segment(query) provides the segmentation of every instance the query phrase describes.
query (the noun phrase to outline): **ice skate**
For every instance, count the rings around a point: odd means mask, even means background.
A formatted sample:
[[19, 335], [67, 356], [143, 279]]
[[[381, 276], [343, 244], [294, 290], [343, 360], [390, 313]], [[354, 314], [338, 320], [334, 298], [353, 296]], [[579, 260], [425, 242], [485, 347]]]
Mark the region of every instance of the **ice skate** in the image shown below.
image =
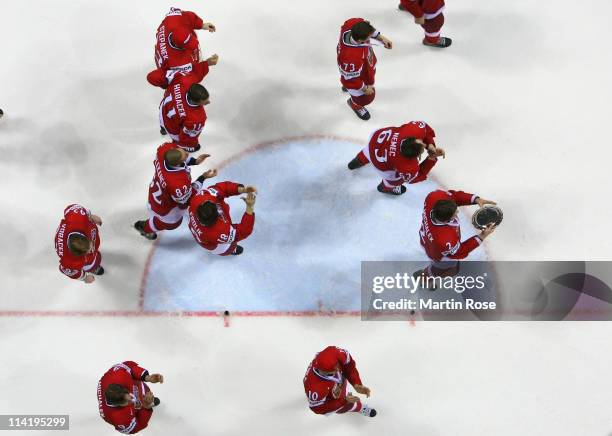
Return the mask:
[[358, 158], [359, 157], [356, 157], [348, 163], [348, 168], [349, 170], [353, 170], [361, 167], [365, 165], [365, 164], [361, 162]]
[[371, 117], [369, 112], [365, 107], [361, 106], [357, 106], [353, 104], [350, 98], [346, 101], [349, 106], [361, 120], [367, 121]]
[[144, 228], [146, 223], [146, 221], [138, 221], [134, 223], [134, 227], [141, 235], [142, 236], [149, 240], [154, 240], [157, 238], [157, 234], [155, 232], [149, 233], [146, 232]]
[[437, 42], [436, 43], [432, 43], [428, 42], [426, 38], [424, 39], [423, 40], [423, 44], [430, 47], [445, 48], [451, 46], [452, 42], [452, 39], [447, 37], [439, 37]]
[[405, 193], [407, 189], [404, 185], [397, 186], [393, 188], [386, 188], [383, 183], [382, 181], [378, 186], [377, 189], [379, 192], [391, 195], [395, 195], [397, 196], [401, 195]]
[[428, 275], [426, 273], [426, 268], [418, 270], [417, 271], [413, 273], [413, 278], [417, 281], [420, 277], [420, 288], [425, 289], [432, 291], [436, 290], [435, 284], [432, 279], [431, 281], [427, 279]]

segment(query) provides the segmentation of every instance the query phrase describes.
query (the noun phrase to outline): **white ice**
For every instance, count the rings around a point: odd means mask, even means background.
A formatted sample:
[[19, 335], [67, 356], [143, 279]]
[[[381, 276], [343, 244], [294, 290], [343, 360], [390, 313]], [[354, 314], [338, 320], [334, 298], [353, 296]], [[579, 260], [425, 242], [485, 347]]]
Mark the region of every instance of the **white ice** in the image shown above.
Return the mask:
[[[610, 415], [609, 339], [612, 328], [606, 323], [419, 323], [361, 322], [357, 317], [233, 317], [227, 329], [218, 317], [139, 316], [140, 285], [151, 244], [135, 234], [130, 224], [143, 216], [154, 151], [163, 139], [157, 134], [157, 106], [161, 93], [147, 84], [144, 77], [152, 67], [154, 30], [170, 5], [194, 10], [217, 25], [218, 33], [201, 37], [204, 54], [218, 53], [221, 61], [204, 81], [213, 96], [202, 144], [212, 156], [208, 166], [217, 166], [256, 144], [299, 136], [321, 135], [353, 138], [357, 150], [375, 128], [421, 118], [433, 126], [448, 156], [433, 172], [440, 185], [474, 192], [500, 202], [506, 220], [485, 246], [491, 258], [507, 260], [608, 259], [612, 244], [607, 234], [611, 216], [608, 136], [612, 70], [608, 47], [612, 3], [603, 0], [507, 1], [448, 0], [446, 32], [455, 44], [443, 53], [421, 47], [421, 30], [390, 1], [347, 0], [298, 2], [192, 1], [172, 5], [163, 1], [25, 1], [4, 3], [0, 106], [6, 113], [0, 121], [0, 282], [2, 299], [0, 305], [0, 413], [70, 413], [73, 435], [109, 435], [115, 432], [97, 416], [95, 389], [99, 375], [118, 360], [133, 359], [167, 376], [165, 385], [153, 387], [163, 402], [144, 435], [216, 435], [466, 435], [609, 435], [612, 430]], [[380, 415], [371, 421], [359, 416], [318, 417], [308, 411], [300, 382], [313, 353], [330, 344], [344, 345], [353, 353]], [[360, 122], [347, 108], [334, 61], [338, 26], [349, 16], [366, 16], [396, 44], [392, 52], [378, 48], [377, 96], [369, 123]], [[61, 276], [51, 242], [63, 208], [72, 201], [84, 204], [103, 217], [102, 244], [108, 274], [89, 287]], [[248, 256], [273, 257], [265, 250], [266, 214], [280, 219], [281, 210], [263, 190], [257, 208], [257, 228], [241, 262], [256, 262]], [[338, 167], [338, 186], [356, 179], [355, 188], [378, 204], [375, 175], [366, 168], [355, 174], [339, 172], [346, 160], [324, 155], [312, 171]], [[200, 251], [166, 268], [194, 284], [206, 278], [195, 267], [185, 270], [181, 263], [210, 260]], [[234, 164], [256, 177], [263, 164], [252, 154], [223, 167], [230, 173]], [[406, 256], [416, 241], [404, 239], [378, 257]], [[337, 260], [324, 271], [329, 277], [356, 281]], [[285, 194], [300, 195], [312, 188], [308, 178], [296, 177], [286, 183], [308, 183]], [[255, 291], [230, 284], [228, 302]], [[296, 302], [284, 296], [259, 301], [280, 308]], [[172, 298], [149, 308], [174, 310], [185, 308]], [[279, 225], [278, 237], [304, 242], [305, 234], [292, 235]], [[410, 197], [383, 200], [395, 207], [413, 205]], [[307, 225], [293, 213], [285, 226]], [[327, 302], [345, 305], [346, 300], [326, 293]], [[354, 216], [370, 205], [355, 203]], [[333, 186], [319, 195], [340, 195]], [[349, 193], [337, 207], [349, 208]]]
[[[245, 255], [232, 259], [223, 258], [204, 251], [194, 241], [185, 221], [178, 231], [162, 235], [152, 256], [146, 279], [144, 310], [159, 310], [218, 311], [230, 308], [234, 311], [316, 311], [322, 309], [330, 311], [358, 311], [360, 307], [360, 268], [362, 260], [398, 260], [427, 261], [418, 240], [421, 217], [420, 211], [426, 194], [440, 187], [433, 181], [410, 185], [407, 193], [400, 197], [380, 194], [376, 189], [381, 178], [371, 165], [349, 172], [346, 164], [364, 147], [358, 143], [322, 138], [313, 138], [276, 143], [239, 156], [223, 167], [217, 181], [232, 180], [256, 186], [260, 193], [256, 206], [256, 229], [251, 237], [240, 243], [246, 250]], [[245, 206], [236, 196], [227, 200], [232, 208], [233, 222], [239, 222]], [[462, 212], [461, 217], [468, 238], [474, 232]], [[471, 254], [471, 259], [485, 259], [484, 249]], [[177, 274], [177, 270], [193, 272]]]

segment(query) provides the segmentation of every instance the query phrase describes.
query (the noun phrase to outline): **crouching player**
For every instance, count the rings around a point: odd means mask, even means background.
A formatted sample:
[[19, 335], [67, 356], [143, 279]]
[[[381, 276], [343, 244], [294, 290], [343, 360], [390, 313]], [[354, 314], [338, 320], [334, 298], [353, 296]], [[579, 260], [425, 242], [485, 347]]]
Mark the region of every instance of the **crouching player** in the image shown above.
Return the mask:
[[[427, 179], [428, 174], [437, 162], [437, 157], [445, 157], [445, 151], [434, 144], [435, 131], [424, 121], [413, 121], [398, 127], [386, 127], [378, 130], [373, 133], [368, 144], [348, 165], [349, 170], [357, 169], [371, 162], [377, 171], [382, 175], [383, 179], [377, 188], [379, 192], [394, 195], [400, 195], [406, 192], [405, 183], [412, 184], [421, 182]], [[420, 161], [422, 153], [427, 150], [428, 157]]]
[[[215, 254], [223, 256], [230, 255], [240, 255], [244, 248], [237, 243], [245, 239], [252, 233], [255, 221], [254, 206], [256, 199], [256, 187], [225, 181], [214, 185], [200, 191], [191, 198], [189, 208], [189, 227], [195, 239], [199, 245]], [[246, 210], [242, 217], [241, 222], [237, 224], [232, 223], [229, 206], [224, 198], [241, 194], [248, 194], [241, 199], [246, 202]]]
[[355, 412], [370, 417], [376, 416], [376, 410], [362, 403], [358, 397], [347, 391], [349, 382], [357, 393], [370, 397], [370, 389], [363, 385], [354, 360], [348, 351], [334, 346], [329, 346], [317, 354], [309, 366], [303, 382], [310, 409], [315, 413], [328, 415], [334, 413], [342, 414], [348, 412]]

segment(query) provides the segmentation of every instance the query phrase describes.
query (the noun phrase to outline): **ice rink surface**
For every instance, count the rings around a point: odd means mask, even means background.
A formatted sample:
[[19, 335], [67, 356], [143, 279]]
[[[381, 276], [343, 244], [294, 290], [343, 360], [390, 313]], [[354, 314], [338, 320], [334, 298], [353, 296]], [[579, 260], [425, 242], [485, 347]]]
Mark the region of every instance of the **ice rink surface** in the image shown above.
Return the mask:
[[[421, 209], [426, 194], [440, 186], [433, 181], [409, 185], [409, 194], [403, 197], [382, 196], [376, 189], [381, 178], [371, 165], [349, 173], [345, 165], [363, 148], [356, 142], [323, 138], [306, 138], [265, 144], [228, 162], [221, 170], [220, 180], [233, 180], [256, 186], [260, 192], [256, 214], [256, 233], [241, 244], [250, 255], [241, 256], [228, 262], [226, 258], [211, 255], [194, 244], [186, 220], [178, 231], [162, 235], [148, 265], [143, 290], [143, 308], [147, 310], [222, 311], [229, 308], [233, 311], [281, 312], [328, 310], [337, 312], [360, 311], [360, 268], [362, 260], [427, 260], [418, 242], [421, 215], [413, 212]], [[233, 208], [234, 221], [239, 223], [245, 206], [238, 196], [227, 200]], [[474, 259], [485, 259], [484, 249], [480, 248], [472, 255]], [[462, 224], [470, 231], [469, 222], [462, 213]], [[196, 272], [175, 274], [177, 270]], [[253, 171], [252, 164], [255, 160], [258, 167]]]
[[[505, 213], [504, 223], [485, 245], [490, 258], [498, 260], [607, 260], [612, 243], [608, 235], [611, 190], [608, 145], [611, 60], [606, 48], [612, 3], [602, 0], [568, 2], [448, 0], [444, 33], [455, 40], [443, 53], [421, 47], [421, 30], [390, 1], [233, 2], [55, 1], [27, 0], [3, 4], [4, 38], [0, 98], [0, 193], [4, 201], [0, 218], [0, 347], [0, 413], [70, 413], [73, 435], [115, 434], [98, 416], [95, 392], [97, 380], [116, 361], [132, 359], [166, 376], [166, 384], [152, 386], [163, 402], [144, 434], [157, 435], [479, 435], [609, 436], [612, 432], [609, 339], [612, 329], [607, 323], [441, 323], [361, 322], [358, 317], [302, 316], [232, 317], [228, 328], [219, 317], [158, 316], [149, 311], [212, 310], [306, 310], [321, 301], [324, 309], [352, 310], [356, 301], [349, 290], [356, 282], [357, 260], [407, 259], [417, 247], [413, 230], [394, 243], [365, 246], [378, 238], [361, 227], [389, 220], [389, 230], [404, 223], [414, 230], [426, 188], [436, 186], [467, 190], [498, 201]], [[221, 61], [204, 80], [212, 98], [201, 143], [212, 156], [205, 166], [222, 166], [219, 182], [230, 176], [260, 185], [255, 232], [241, 259], [214, 259], [190, 245], [186, 229], [161, 237], [156, 250], [130, 227], [143, 216], [154, 151], [163, 139], [157, 133], [157, 106], [162, 95], [144, 79], [153, 66], [154, 31], [171, 5], [194, 11], [218, 26], [217, 34], [199, 34], [204, 56], [218, 52]], [[421, 119], [431, 123], [448, 157], [433, 170], [435, 178], [399, 199], [376, 196], [377, 175], [367, 167], [355, 174], [340, 171], [375, 128]], [[371, 420], [358, 416], [319, 417], [308, 411], [301, 380], [313, 354], [331, 343], [350, 349], [380, 415]], [[396, 44], [392, 51], [378, 49], [377, 96], [369, 123], [360, 122], [348, 109], [340, 91], [335, 56], [339, 25], [351, 16], [365, 16]], [[64, 278], [58, 271], [52, 240], [64, 207], [76, 201], [102, 216], [101, 239], [107, 274], [90, 287]], [[317, 229], [309, 219], [326, 211], [338, 213]], [[186, 284], [179, 287], [157, 286], [174, 273]], [[214, 285], [216, 295], [206, 298], [200, 284]], [[290, 255], [305, 262], [292, 275]], [[334, 231], [344, 246], [324, 237]], [[265, 262], [272, 266], [267, 277], [261, 269]], [[275, 146], [250, 149], [268, 141]], [[311, 267], [314, 279], [304, 281]]]

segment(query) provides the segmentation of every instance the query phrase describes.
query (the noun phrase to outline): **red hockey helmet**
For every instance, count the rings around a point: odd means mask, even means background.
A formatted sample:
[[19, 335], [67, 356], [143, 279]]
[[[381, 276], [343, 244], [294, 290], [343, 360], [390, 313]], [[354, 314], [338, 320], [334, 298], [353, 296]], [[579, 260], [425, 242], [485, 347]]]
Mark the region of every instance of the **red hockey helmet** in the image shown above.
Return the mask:
[[198, 48], [198, 43], [197, 39], [190, 30], [184, 27], [182, 27], [172, 31], [170, 37], [173, 45], [181, 49], [190, 50], [194, 50]]
[[336, 365], [340, 363], [339, 354], [337, 348], [332, 346], [329, 346], [317, 354], [315, 358], [314, 364], [314, 368], [318, 369], [325, 372], [332, 372], [336, 370]]

